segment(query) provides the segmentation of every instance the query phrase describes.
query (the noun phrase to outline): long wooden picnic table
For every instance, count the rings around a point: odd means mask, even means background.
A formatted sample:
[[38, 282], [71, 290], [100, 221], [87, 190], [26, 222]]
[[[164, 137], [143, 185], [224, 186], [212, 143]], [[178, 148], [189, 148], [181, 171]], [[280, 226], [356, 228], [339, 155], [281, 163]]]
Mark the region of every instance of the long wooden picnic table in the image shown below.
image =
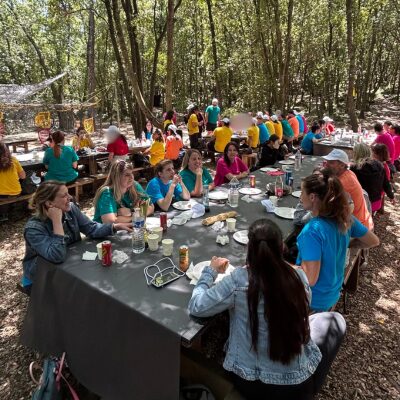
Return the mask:
[[2, 141], [10, 147], [12, 147], [14, 154], [17, 150], [17, 147], [23, 147], [26, 154], [27, 153], [29, 152], [28, 145], [29, 142], [34, 142], [38, 141], [38, 136], [36, 132], [29, 132], [27, 133], [18, 134], [12, 135], [6, 135], [4, 136]]

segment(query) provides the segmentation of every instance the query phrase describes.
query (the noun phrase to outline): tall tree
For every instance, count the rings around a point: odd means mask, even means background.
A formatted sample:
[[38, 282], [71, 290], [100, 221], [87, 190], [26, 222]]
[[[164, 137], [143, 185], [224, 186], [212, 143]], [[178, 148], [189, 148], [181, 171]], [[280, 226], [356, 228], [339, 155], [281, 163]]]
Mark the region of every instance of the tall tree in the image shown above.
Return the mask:
[[166, 110], [172, 110], [172, 103], [173, 81], [173, 70], [174, 48], [174, 0], [168, 0], [167, 26], [167, 72], [165, 92], [165, 102]]

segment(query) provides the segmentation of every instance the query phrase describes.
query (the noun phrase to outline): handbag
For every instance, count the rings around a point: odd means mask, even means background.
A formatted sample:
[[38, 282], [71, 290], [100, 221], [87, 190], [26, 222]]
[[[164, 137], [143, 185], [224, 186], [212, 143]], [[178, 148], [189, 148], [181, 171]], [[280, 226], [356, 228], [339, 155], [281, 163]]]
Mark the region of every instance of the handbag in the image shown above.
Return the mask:
[[43, 364], [42, 373], [39, 381], [34, 377], [33, 370], [36, 369], [41, 369], [36, 362], [32, 362], [29, 367], [29, 371], [31, 378], [39, 387], [33, 392], [32, 400], [64, 400], [63, 392], [61, 384], [63, 379], [71, 394], [73, 400], [79, 400], [78, 395], [66, 379], [62, 373], [62, 370], [64, 366], [65, 358], [65, 351], [60, 358], [46, 358]]

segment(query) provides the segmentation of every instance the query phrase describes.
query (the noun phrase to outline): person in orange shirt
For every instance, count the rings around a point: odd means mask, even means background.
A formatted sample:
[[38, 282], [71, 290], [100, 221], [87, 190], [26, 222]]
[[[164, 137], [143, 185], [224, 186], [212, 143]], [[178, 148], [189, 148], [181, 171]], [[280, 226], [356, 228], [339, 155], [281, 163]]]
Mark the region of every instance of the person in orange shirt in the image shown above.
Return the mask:
[[293, 110], [289, 110], [287, 115], [288, 121], [294, 133], [294, 138], [297, 139], [299, 135], [299, 122], [296, 117]]
[[174, 164], [174, 168], [179, 168], [181, 163], [178, 161], [181, 149], [183, 148], [183, 144], [181, 136], [177, 132], [177, 127], [173, 124], [168, 125], [168, 135], [165, 140], [166, 145], [166, 149], [165, 158], [166, 159], [172, 160]]
[[327, 166], [338, 178], [342, 184], [344, 189], [350, 196], [354, 204], [354, 209], [353, 214], [364, 226], [370, 230], [373, 230], [374, 226], [371, 214], [368, 210], [364, 197], [362, 188], [355, 174], [351, 171], [348, 168], [349, 161], [348, 156], [343, 150], [337, 149], [333, 149], [328, 155], [323, 157], [327, 162]]

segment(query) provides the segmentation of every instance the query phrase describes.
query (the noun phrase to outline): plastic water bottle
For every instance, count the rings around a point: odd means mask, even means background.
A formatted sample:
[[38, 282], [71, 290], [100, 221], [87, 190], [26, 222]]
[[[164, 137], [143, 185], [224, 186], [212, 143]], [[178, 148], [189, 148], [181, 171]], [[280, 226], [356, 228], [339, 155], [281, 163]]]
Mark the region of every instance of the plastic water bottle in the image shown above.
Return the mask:
[[229, 203], [232, 208], [234, 208], [238, 207], [239, 197], [239, 182], [237, 178], [235, 177], [233, 177], [230, 182], [229, 184], [230, 188], [229, 193]]
[[302, 156], [300, 150], [298, 149], [295, 155], [295, 170], [298, 171], [300, 170], [300, 168], [302, 160]]
[[209, 202], [209, 185], [203, 185], [203, 204], [205, 208], [205, 212], [209, 212], [210, 211]]
[[277, 176], [275, 183], [275, 196], [279, 199], [283, 197], [284, 191], [283, 181], [281, 176]]
[[144, 222], [145, 220], [140, 211], [140, 208], [135, 208], [132, 220], [132, 225], [133, 229], [132, 236], [132, 251], [137, 254], [141, 253], [145, 250], [144, 227]]

